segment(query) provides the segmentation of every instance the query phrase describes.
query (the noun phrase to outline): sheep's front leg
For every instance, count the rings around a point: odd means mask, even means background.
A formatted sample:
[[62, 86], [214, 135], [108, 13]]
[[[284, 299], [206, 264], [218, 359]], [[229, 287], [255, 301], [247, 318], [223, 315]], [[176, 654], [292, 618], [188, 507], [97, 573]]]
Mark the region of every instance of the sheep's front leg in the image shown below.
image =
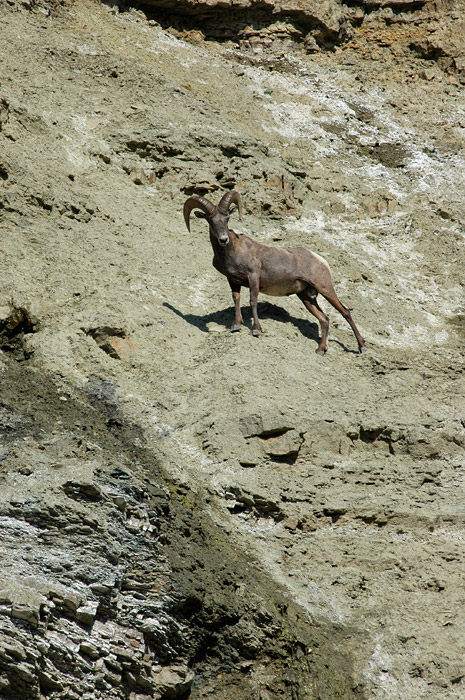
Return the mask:
[[240, 292], [241, 286], [232, 282], [228, 280], [231, 288], [232, 294], [233, 299], [235, 307], [235, 317], [233, 323], [231, 327], [231, 331], [234, 332], [240, 331], [243, 320], [242, 319], [240, 304]]
[[319, 345], [315, 352], [318, 354], [323, 355], [327, 352], [328, 346], [327, 342], [329, 330], [329, 319], [319, 306], [315, 297], [308, 296], [307, 290], [305, 290], [297, 295], [306, 307], [319, 321], [321, 329], [321, 337]]
[[259, 280], [258, 275], [254, 275], [249, 277], [250, 298], [250, 303], [252, 311], [253, 320], [252, 331], [252, 336], [258, 336], [262, 331], [260, 323], [258, 317], [258, 313], [257, 309], [259, 288]]

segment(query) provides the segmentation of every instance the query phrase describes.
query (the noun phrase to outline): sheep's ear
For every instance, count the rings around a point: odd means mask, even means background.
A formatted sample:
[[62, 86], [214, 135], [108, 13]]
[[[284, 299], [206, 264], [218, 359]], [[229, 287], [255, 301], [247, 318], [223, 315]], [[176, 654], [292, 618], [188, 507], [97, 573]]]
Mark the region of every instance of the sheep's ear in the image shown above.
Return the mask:
[[235, 205], [234, 205], [230, 208], [229, 213], [229, 215], [234, 214], [238, 209], [239, 208]]
[[199, 211], [194, 212], [194, 213], [196, 217], [205, 219], [206, 217], [206, 213]]

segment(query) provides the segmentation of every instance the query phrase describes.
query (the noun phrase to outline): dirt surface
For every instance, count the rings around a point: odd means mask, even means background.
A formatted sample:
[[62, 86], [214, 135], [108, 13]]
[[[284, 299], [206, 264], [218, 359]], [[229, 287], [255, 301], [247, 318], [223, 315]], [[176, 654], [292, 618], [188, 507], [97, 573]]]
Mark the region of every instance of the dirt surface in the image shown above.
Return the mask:
[[[142, 10], [84, 0], [56, 4], [1, 2], [0, 129], [0, 482], [0, 698], [67, 700], [191, 698], [457, 700], [465, 697], [463, 484], [465, 472], [464, 315], [463, 311], [465, 126], [463, 8], [460, 2], [322, 2], [305, 17], [290, 3], [227, 3], [153, 3]], [[228, 282], [213, 269], [207, 223], [193, 218], [190, 234], [181, 216], [184, 199], [197, 192], [216, 202], [230, 188], [241, 192], [245, 217], [231, 219], [234, 230], [273, 245], [309, 247], [330, 262], [335, 287], [366, 339], [367, 353], [358, 355], [356, 339], [341, 315], [321, 301], [331, 320], [329, 352], [316, 356], [319, 328], [297, 298], [260, 297], [261, 337], [251, 337], [247, 290], [243, 290], [245, 327], [231, 335], [233, 312]]]

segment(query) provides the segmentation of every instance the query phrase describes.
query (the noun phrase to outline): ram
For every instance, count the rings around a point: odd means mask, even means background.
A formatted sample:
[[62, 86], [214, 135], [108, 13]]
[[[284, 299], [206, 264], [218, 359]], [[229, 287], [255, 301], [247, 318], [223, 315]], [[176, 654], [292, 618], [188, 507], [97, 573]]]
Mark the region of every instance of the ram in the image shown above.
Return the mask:
[[228, 225], [232, 205], [236, 205], [241, 219], [243, 210], [240, 194], [236, 191], [230, 191], [224, 194], [217, 206], [203, 196], [193, 195], [186, 200], [183, 211], [186, 226], [190, 232], [190, 217], [192, 210], [197, 209], [196, 215], [207, 220], [209, 227], [211, 244], [214, 252], [213, 265], [221, 273], [227, 277], [232, 293], [235, 309], [235, 317], [231, 327], [231, 331], [239, 331], [242, 324], [242, 317], [240, 305], [240, 287], [248, 287], [250, 291], [250, 301], [253, 317], [252, 334], [257, 337], [262, 329], [258, 318], [257, 307], [259, 291], [271, 296], [285, 296], [296, 294], [307, 308], [319, 321], [321, 329], [321, 338], [316, 352], [323, 355], [328, 349], [329, 318], [318, 305], [317, 295], [321, 294], [337, 309], [350, 325], [357, 340], [359, 352], [365, 352], [365, 342], [353, 320], [349, 309], [341, 303], [333, 287], [329, 265], [322, 257], [302, 247], [292, 248], [283, 248], [266, 245], [253, 240], [246, 236], [236, 234]]

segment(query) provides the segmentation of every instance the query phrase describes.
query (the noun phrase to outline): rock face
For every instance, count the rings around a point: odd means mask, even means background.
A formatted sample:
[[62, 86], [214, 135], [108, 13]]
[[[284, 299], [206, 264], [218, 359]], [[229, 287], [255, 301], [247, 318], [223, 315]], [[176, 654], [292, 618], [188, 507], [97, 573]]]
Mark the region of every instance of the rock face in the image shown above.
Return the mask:
[[[276, 618], [272, 603], [281, 599], [271, 587], [248, 576], [243, 554], [227, 543], [221, 530], [208, 522], [202, 525], [202, 504], [182, 487], [167, 487], [158, 467], [159, 454], [135, 446], [133, 437], [126, 442], [124, 426], [109, 415], [110, 386], [77, 395], [59, 393], [39, 375], [35, 377], [24, 367], [6, 367], [2, 414], [2, 572], [0, 589], [1, 631], [0, 662], [3, 698], [80, 697], [182, 698], [188, 695], [195, 679], [212, 692], [218, 683], [210, 678], [213, 664], [202, 659], [214, 648], [216, 671], [227, 675], [219, 691], [228, 696], [230, 686], [238, 685], [238, 697], [249, 697], [256, 689], [254, 662], [260, 657], [260, 673], [277, 689], [289, 682], [296, 692], [308, 674], [304, 665], [300, 673], [289, 667], [288, 655], [301, 648], [296, 636], [299, 613], [292, 629]], [[7, 408], [13, 393], [15, 406]], [[196, 673], [190, 666], [196, 657]]]
[[[83, 0], [60, 3], [0, 1], [2, 29], [0, 92], [0, 698], [7, 700], [149, 700], [191, 699], [458, 700], [465, 694], [464, 644], [460, 626], [465, 555], [462, 544], [465, 447], [463, 268], [464, 222], [463, 6], [459, 1], [376, 0], [307, 2], [203, 0], [146, 2], [130, 9]], [[310, 247], [330, 261], [336, 289], [367, 339], [368, 352], [359, 357], [351, 330], [332, 308], [329, 354], [317, 358], [318, 325], [296, 298], [260, 298], [259, 314], [266, 333], [253, 339], [245, 291], [243, 331], [232, 335], [229, 284], [212, 267], [207, 225], [194, 219], [188, 233], [181, 212], [186, 197], [198, 193], [216, 202], [230, 188], [242, 193], [244, 220], [230, 219], [237, 232], [273, 245]]]
[[180, 26], [186, 23], [200, 21], [199, 30], [220, 41], [234, 38], [246, 42], [260, 36], [266, 35], [267, 43], [277, 39], [301, 39], [303, 35], [312, 28], [321, 40], [336, 41], [341, 31], [341, 27], [347, 18], [347, 8], [337, 1], [327, 0], [320, 2], [313, 0], [264, 0], [187, 0], [173, 3], [172, 0], [149, 0], [139, 5], [150, 11], [155, 11], [162, 20], [172, 23], [174, 19]]

